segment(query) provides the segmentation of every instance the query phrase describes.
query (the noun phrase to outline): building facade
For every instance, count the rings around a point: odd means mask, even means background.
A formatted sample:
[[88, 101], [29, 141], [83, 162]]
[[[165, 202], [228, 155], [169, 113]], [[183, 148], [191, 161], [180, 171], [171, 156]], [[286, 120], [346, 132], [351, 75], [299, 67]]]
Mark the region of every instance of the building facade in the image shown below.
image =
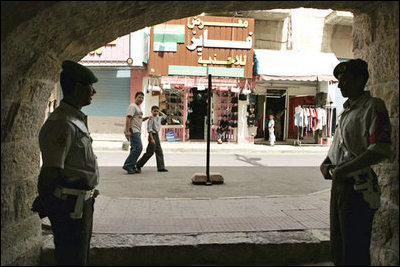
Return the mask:
[[[264, 11], [243, 11], [240, 15], [255, 18], [255, 53], [254, 74], [257, 81], [254, 92], [257, 104], [257, 138], [268, 140], [268, 133], [267, 128], [269, 114], [275, 114], [277, 140], [281, 141], [297, 139], [299, 130], [295, 125], [294, 118], [295, 107], [307, 106], [307, 108], [322, 108], [329, 113], [329, 121], [322, 131], [314, 131], [310, 128], [300, 136], [305, 141], [312, 143], [319, 142], [328, 142], [333, 133], [335, 118], [340, 113], [344, 100], [337, 87], [337, 80], [332, 76], [333, 69], [339, 62], [353, 58], [353, 46], [352, 33], [353, 15], [348, 12], [299, 8], [297, 9], [279, 9]], [[218, 15], [225, 16], [238, 14], [226, 12]], [[319, 133], [314, 136], [315, 132]]]
[[248, 18], [217, 17], [212, 16], [197, 16], [173, 20], [151, 27], [150, 40], [150, 52], [148, 70], [149, 76], [144, 86], [146, 93], [150, 94], [147, 98], [159, 105], [162, 111], [168, 115], [168, 122], [163, 128], [161, 135], [162, 140], [171, 140], [171, 136], [176, 140], [183, 141], [195, 139], [206, 140], [206, 121], [207, 107], [206, 94], [208, 86], [208, 75], [212, 74], [212, 128], [211, 139], [216, 140], [217, 136], [216, 131], [223, 116], [227, 116], [231, 126], [227, 142], [253, 142], [249, 129], [252, 125], [248, 119], [247, 107], [251, 104], [248, 96], [252, 90], [253, 66], [254, 19]]
[[[168, 124], [162, 127], [161, 139], [165, 140], [173, 135], [174, 141], [184, 141], [192, 139], [205, 140], [206, 89], [208, 85], [207, 74], [213, 74], [212, 121], [212, 140], [217, 139], [216, 130], [223, 115], [227, 115], [231, 123], [229, 141], [238, 142], [253, 142], [255, 138], [268, 139], [268, 114], [275, 114], [277, 123], [277, 141], [296, 139], [298, 131], [294, 124], [294, 108], [299, 105], [322, 106], [336, 109], [336, 116], [340, 111], [344, 101], [337, 87], [336, 79], [331, 75], [335, 65], [342, 61], [352, 58], [352, 13], [346, 12], [298, 8], [285, 10], [253, 11], [243, 12], [241, 17], [227, 13], [210, 16], [199, 16], [173, 20], [120, 37], [102, 47], [87, 54], [80, 62], [92, 69], [99, 78], [96, 88], [97, 92], [94, 103], [82, 111], [88, 114], [91, 131], [95, 133], [120, 133], [124, 127], [126, 107], [134, 101], [134, 94], [138, 91], [145, 92], [145, 100], [142, 106], [145, 115], [150, 114], [152, 105], [157, 105], [169, 115]], [[318, 141], [311, 134], [306, 137], [312, 142]], [[59, 86], [53, 95], [60, 95]], [[237, 97], [243, 92], [242, 101]], [[143, 133], [146, 138], [146, 130], [143, 126]]]

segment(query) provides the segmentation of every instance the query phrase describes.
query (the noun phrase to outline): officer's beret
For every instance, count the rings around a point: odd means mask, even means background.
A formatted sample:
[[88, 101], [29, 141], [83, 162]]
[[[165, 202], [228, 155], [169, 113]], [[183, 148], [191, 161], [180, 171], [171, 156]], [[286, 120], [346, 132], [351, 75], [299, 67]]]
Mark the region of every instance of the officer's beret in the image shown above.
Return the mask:
[[80, 64], [73, 61], [67, 60], [62, 63], [62, 73], [66, 74], [67, 75], [73, 79], [84, 84], [88, 84], [95, 83], [99, 80], [97, 78], [94, 74], [90, 69]]
[[362, 75], [367, 78], [369, 77], [368, 66], [367, 62], [361, 59], [351, 59], [350, 61], [344, 62], [339, 63], [334, 69], [333, 73], [336, 78], [338, 78], [339, 73], [343, 73], [350, 72], [354, 74]]

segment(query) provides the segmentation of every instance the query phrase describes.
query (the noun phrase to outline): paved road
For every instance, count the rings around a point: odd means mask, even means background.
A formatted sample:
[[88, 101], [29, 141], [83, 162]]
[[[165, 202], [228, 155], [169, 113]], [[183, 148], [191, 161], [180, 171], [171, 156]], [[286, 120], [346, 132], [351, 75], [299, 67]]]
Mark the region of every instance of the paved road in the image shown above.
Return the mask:
[[141, 174], [129, 175], [120, 167], [128, 152], [106, 151], [97, 153], [101, 178], [99, 187], [101, 194], [97, 199], [94, 217], [94, 233], [173, 234], [231, 232], [250, 232], [329, 229], [329, 218], [328, 214], [330, 181], [323, 180], [317, 167], [326, 155], [317, 153], [307, 154], [223, 154], [219, 153], [212, 156], [211, 171], [223, 173], [225, 184], [208, 186], [191, 184], [191, 176], [197, 172], [205, 172], [204, 161], [204, 153], [166, 153], [165, 158], [169, 173], [157, 173], [154, 158], [150, 159], [148, 166], [143, 168]]
[[[210, 156], [210, 166], [281, 166], [316, 167], [320, 165], [320, 164], [326, 156], [326, 152], [318, 153], [287, 153], [243, 153], [236, 151], [229, 153], [212, 153]], [[205, 166], [206, 162], [206, 157], [205, 153], [191, 152], [176, 152], [172, 153], [164, 153], [165, 164], [167, 167], [172, 166]], [[99, 166], [121, 166], [129, 154], [127, 151], [95, 151], [98, 158]], [[148, 162], [145, 166], [156, 166], [155, 155]]]
[[276, 155], [244, 154], [212, 154], [210, 171], [221, 173], [224, 178], [224, 184], [211, 186], [193, 185], [190, 178], [196, 173], [205, 173], [205, 156], [201, 153], [171, 153], [165, 154], [165, 163], [170, 172], [164, 173], [156, 172], [155, 159], [150, 159], [147, 165], [142, 170], [141, 174], [128, 175], [120, 166], [127, 154], [123, 152], [97, 152], [100, 169], [101, 179], [99, 188], [103, 196], [137, 198], [207, 198], [236, 197], [290, 195], [303, 195], [325, 190], [330, 188], [330, 181], [323, 180], [318, 167], [325, 156], [324, 154], [282, 154]]
[[[322, 179], [317, 167], [326, 155], [313, 153], [303, 154], [270, 154], [266, 153], [242, 154], [212, 154], [211, 171], [221, 172], [225, 179], [225, 184], [208, 186], [192, 184], [190, 178], [196, 172], [205, 172], [204, 161], [204, 153], [166, 153], [165, 158], [169, 173], [157, 173], [155, 165], [155, 159], [151, 159], [147, 167], [143, 168], [141, 174], [129, 175], [120, 168], [128, 152], [109, 151], [105, 152], [97, 152], [101, 178], [99, 188], [101, 193], [96, 200], [94, 216], [92, 247], [102, 248], [101, 253], [107, 255], [123, 255], [122, 251], [130, 255], [140, 254], [143, 247], [150, 247], [153, 254], [159, 256], [162, 248], [171, 253], [170, 247], [184, 246], [185, 254], [190, 246], [203, 248], [207, 247], [212, 251], [216, 250], [215, 244], [225, 244], [228, 249], [238, 257], [243, 250], [242, 246], [250, 245], [254, 253], [253, 243], [258, 246], [258, 251], [262, 251], [259, 246], [271, 247], [273, 252], [268, 254], [268, 260], [276, 254], [276, 248], [287, 251], [291, 256], [304, 252], [303, 244], [307, 244], [311, 250], [306, 253], [322, 255], [321, 251], [327, 251], [329, 236], [329, 214], [330, 182]], [[49, 240], [45, 247], [53, 249], [53, 243]], [[268, 262], [263, 253], [259, 255], [264, 262]], [[333, 265], [329, 262], [321, 265]], [[326, 260], [325, 253], [321, 259]], [[223, 251], [225, 256], [229, 251]], [[46, 225], [50, 223], [44, 219]], [[142, 254], [135, 257], [141, 258]]]

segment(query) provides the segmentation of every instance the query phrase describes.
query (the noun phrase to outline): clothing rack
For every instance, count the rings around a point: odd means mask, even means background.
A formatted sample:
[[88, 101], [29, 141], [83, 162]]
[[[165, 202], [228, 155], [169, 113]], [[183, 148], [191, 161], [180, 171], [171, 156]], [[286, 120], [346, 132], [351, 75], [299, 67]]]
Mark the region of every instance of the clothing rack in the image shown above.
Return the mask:
[[[300, 118], [300, 125], [295, 125], [297, 128], [297, 138], [294, 142], [294, 145], [301, 146], [301, 138], [305, 132], [306, 137], [312, 128], [314, 137], [317, 143], [321, 137], [331, 137], [336, 129], [334, 129], [335, 123], [334, 124], [336, 111], [334, 107], [326, 105], [305, 104], [301, 105], [302, 104], [297, 105], [295, 111], [299, 107], [302, 109], [300, 117], [296, 116], [296, 114], [300, 114], [295, 112], [295, 120]], [[320, 120], [320, 114], [318, 111], [318, 122], [316, 125], [315, 116], [315, 112], [314, 115], [308, 114], [312, 110], [307, 110], [307, 115], [304, 114], [306, 108], [313, 109], [323, 109], [322, 122]], [[303, 121], [306, 120], [306, 122]], [[317, 136], [314, 135], [317, 134]]]
[[321, 107], [319, 108], [324, 108], [327, 106], [321, 105], [299, 105], [302, 107], [311, 107], [316, 108]]

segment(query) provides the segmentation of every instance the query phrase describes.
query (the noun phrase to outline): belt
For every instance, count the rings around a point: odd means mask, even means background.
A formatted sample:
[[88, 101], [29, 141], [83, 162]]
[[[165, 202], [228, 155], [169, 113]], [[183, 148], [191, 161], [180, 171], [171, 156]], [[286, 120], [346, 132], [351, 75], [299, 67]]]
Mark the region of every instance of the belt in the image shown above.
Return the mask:
[[53, 195], [60, 199], [65, 200], [67, 199], [67, 195], [72, 195], [77, 196], [77, 198], [75, 204], [74, 211], [70, 213], [70, 218], [73, 219], [81, 219], [83, 214], [83, 210], [84, 202], [90, 198], [92, 197], [96, 197], [99, 193], [99, 191], [95, 189], [89, 190], [83, 190], [68, 188], [59, 186], [54, 190]]
[[86, 200], [94, 196], [95, 192], [95, 189], [89, 190], [84, 190], [69, 188], [59, 186], [54, 190], [53, 195], [56, 196], [58, 198], [65, 200], [67, 199], [67, 195], [81, 196], [85, 200]]
[[370, 167], [366, 167], [346, 174], [342, 176], [347, 177], [352, 177], [357, 176], [368, 173], [372, 170], [371, 169]]

